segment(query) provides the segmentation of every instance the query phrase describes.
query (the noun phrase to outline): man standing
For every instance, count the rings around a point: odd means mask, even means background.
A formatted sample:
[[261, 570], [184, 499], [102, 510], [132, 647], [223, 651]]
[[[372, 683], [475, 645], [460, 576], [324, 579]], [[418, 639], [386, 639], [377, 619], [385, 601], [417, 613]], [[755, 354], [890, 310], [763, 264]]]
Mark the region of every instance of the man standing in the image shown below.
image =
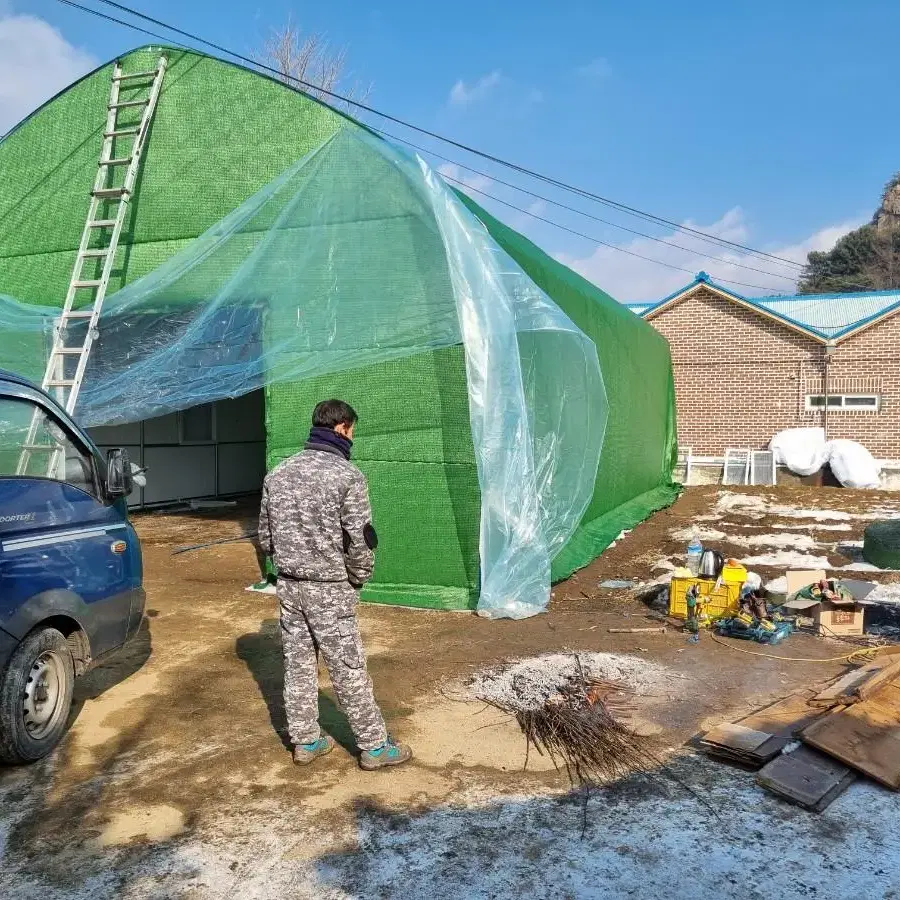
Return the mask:
[[294, 762], [303, 766], [334, 749], [333, 739], [321, 733], [318, 721], [318, 650], [322, 652], [337, 698], [347, 717], [361, 752], [359, 763], [366, 771], [401, 764], [412, 758], [411, 749], [390, 739], [368, 675], [356, 613], [360, 588], [372, 575], [377, 537], [373, 527], [365, 477], [349, 460], [357, 415], [351, 406], [337, 399], [320, 402], [314, 411], [309, 439], [300, 453], [282, 462], [265, 478], [259, 524], [259, 540], [263, 552], [272, 557], [277, 571], [277, 593], [280, 601], [284, 667], [284, 699]]

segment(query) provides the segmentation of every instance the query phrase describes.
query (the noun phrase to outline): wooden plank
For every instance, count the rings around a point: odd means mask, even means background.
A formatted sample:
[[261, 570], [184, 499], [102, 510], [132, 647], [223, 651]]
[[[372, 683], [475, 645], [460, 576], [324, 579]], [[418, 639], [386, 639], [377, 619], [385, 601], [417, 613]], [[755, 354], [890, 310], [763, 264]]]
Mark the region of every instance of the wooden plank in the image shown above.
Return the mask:
[[747, 731], [766, 735], [766, 740], [753, 747], [754, 741], [745, 740], [742, 746], [727, 745], [716, 740], [735, 732], [722, 731], [724, 725], [707, 733], [700, 741], [700, 746], [710, 755], [758, 768], [776, 757], [789, 742], [795, 739], [801, 730], [825, 714], [825, 710], [809, 706], [809, 700], [831, 683], [827, 681], [810, 687], [799, 690], [747, 716], [728, 727], [733, 729], [736, 725]]
[[802, 740], [876, 780], [894, 790], [900, 790], [900, 683], [888, 682], [868, 699], [826, 716], [804, 729], [801, 735]]
[[746, 727], [776, 735], [793, 737], [823, 714], [823, 709], [809, 706], [809, 701], [821, 688], [816, 688], [799, 691], [760, 710], [740, 720], [740, 724]]
[[816, 812], [821, 812], [852, 783], [856, 776], [851, 769], [839, 762], [809, 747], [800, 747], [792, 752], [780, 755], [767, 764], [757, 775], [757, 780], [763, 787], [788, 800]]
[[747, 752], [752, 751], [759, 747], [772, 737], [771, 733], [754, 730], [738, 724], [726, 724], [714, 728], [703, 737], [702, 742], [706, 744], [714, 744], [738, 751]]
[[815, 706], [830, 707], [840, 703], [851, 703], [857, 701], [856, 689], [886, 667], [884, 662], [869, 664], [850, 671], [843, 675], [814, 697], [809, 702]]
[[865, 700], [870, 698], [874, 694], [886, 683], [891, 682], [900, 677], [900, 660], [897, 660], [881, 666], [880, 671], [876, 672], [863, 683], [856, 688], [856, 693], [861, 700]]
[[621, 634], [665, 634], [669, 630], [665, 627], [636, 627], [634, 628], [608, 628], [608, 633]]

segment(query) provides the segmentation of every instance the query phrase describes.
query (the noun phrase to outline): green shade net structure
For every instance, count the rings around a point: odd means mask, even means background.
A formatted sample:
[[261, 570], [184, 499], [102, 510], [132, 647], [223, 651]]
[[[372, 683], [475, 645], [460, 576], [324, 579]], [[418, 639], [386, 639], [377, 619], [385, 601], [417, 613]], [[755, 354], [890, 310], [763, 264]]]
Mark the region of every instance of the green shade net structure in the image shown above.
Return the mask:
[[[521, 617], [544, 608], [552, 579], [592, 560], [617, 534], [673, 498], [674, 409], [668, 348], [654, 330], [448, 187], [427, 166], [303, 95], [253, 73], [195, 54], [170, 51], [170, 64], [133, 207], [118, 291], [108, 297], [76, 416], [89, 426], [133, 421], [265, 387], [269, 466], [302, 447], [313, 403], [326, 396], [342, 396], [362, 414], [354, 460], [368, 474], [381, 547], [367, 599], [444, 608], [477, 608], [486, 615]], [[17, 190], [0, 189], [0, 209], [19, 219], [20, 229], [0, 227], [0, 311], [0, 365], [39, 377], [68, 274], [56, 257], [72, 262], [87, 200], [74, 198], [49, 230], [22, 242], [30, 195], [49, 197], [46, 184], [63, 176], [89, 185], [99, 148], [108, 72], [99, 71], [55, 99], [0, 144], [0, 174], [27, 171]], [[191, 126], [167, 113], [222, 101], [232, 110], [226, 125], [206, 126], [198, 149]], [[57, 167], [39, 173], [28, 150], [50, 133], [59, 143]], [[258, 142], [259, 103], [268, 103], [280, 132], [273, 148]], [[188, 161], [207, 191], [185, 203], [183, 168]], [[96, 102], [90, 133], [79, 134], [75, 120]], [[146, 68], [152, 50], [126, 56], [129, 69]], [[228, 137], [218, 155], [211, 145]], [[69, 145], [61, 145], [69, 117]], [[88, 146], [78, 167], [71, 160]], [[231, 165], [242, 165], [235, 184]]]

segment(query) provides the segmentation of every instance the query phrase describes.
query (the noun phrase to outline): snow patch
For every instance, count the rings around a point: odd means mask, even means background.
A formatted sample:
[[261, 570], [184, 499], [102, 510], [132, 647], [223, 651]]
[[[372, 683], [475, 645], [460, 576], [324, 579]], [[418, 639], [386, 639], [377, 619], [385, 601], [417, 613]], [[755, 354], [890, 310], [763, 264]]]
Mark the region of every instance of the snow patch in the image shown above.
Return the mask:
[[792, 569], [823, 569], [827, 570], [830, 566], [829, 561], [826, 557], [818, 557], [795, 552], [784, 551], [780, 553], [766, 554], [744, 558], [740, 561], [746, 566], [763, 566]]
[[900, 605], [900, 584], [887, 584], [878, 586], [867, 596], [866, 600], [888, 604], [896, 604]]
[[709, 541], [724, 541], [728, 537], [725, 532], [720, 531], [710, 527], [701, 526], [676, 529], [670, 532], [670, 535], [674, 540], [686, 543], [690, 542], [695, 536], [702, 542]]
[[679, 677], [661, 665], [637, 657], [605, 653], [556, 653], [521, 660], [476, 673], [467, 684], [467, 690], [472, 698], [517, 709], [526, 710], [539, 708], [550, 698], [556, 695], [569, 680], [577, 677], [581, 670], [588, 677], [620, 682], [638, 695], [647, 695], [664, 688], [672, 677]]
[[735, 537], [733, 540], [747, 546], [753, 547], [762, 546], [800, 551], [807, 550], [813, 550], [823, 545], [808, 535], [800, 534], [781, 534], [766, 534]]

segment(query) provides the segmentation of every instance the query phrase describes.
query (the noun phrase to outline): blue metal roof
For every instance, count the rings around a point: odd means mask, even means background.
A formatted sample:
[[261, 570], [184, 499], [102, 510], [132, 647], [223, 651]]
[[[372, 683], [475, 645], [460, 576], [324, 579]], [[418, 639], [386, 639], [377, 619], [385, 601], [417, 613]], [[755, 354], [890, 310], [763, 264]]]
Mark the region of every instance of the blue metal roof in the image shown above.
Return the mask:
[[[815, 335], [826, 341], [838, 339], [862, 327], [872, 321], [900, 307], [900, 290], [845, 293], [778, 295], [758, 297], [746, 297], [716, 283], [704, 272], [700, 272], [694, 281], [655, 304], [635, 304], [631, 307], [640, 315], [644, 315], [651, 310], [668, 302], [699, 284], [706, 284], [723, 293]], [[644, 306], [639, 313], [636, 306]]]

